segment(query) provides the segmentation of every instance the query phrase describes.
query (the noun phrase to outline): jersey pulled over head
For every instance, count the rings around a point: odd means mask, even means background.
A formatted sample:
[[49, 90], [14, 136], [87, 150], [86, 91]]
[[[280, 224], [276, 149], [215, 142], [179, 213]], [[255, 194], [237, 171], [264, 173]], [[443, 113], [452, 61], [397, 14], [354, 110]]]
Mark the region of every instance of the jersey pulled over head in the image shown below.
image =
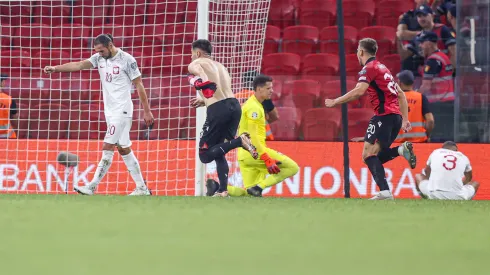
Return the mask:
[[204, 39], [198, 39], [192, 43], [192, 57], [191, 55], [192, 60], [203, 57], [210, 57], [212, 53], [212, 46], [210, 42], [208, 40]]
[[365, 65], [368, 59], [375, 56], [378, 49], [377, 41], [371, 38], [364, 38], [359, 41], [359, 43], [357, 51], [357, 55], [360, 65], [363, 66]]
[[116, 49], [113, 43], [113, 38], [111, 34], [99, 34], [94, 41], [94, 51], [99, 53], [100, 56], [106, 59], [108, 59], [114, 56], [116, 52]]

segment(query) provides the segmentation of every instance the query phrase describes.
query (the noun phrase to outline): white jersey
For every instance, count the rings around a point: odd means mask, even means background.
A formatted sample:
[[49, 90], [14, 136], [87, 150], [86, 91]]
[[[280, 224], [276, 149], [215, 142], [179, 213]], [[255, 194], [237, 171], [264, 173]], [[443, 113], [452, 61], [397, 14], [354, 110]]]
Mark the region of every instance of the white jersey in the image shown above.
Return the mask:
[[427, 165], [430, 166], [431, 170], [428, 187], [428, 191], [443, 191], [458, 192], [463, 189], [463, 181], [464, 173], [472, 170], [469, 159], [462, 153], [458, 151], [454, 151], [442, 148], [434, 150], [427, 161]]
[[97, 53], [91, 56], [89, 60], [92, 64], [94, 68], [98, 68], [103, 89], [104, 112], [106, 117], [132, 117], [133, 113], [133, 104], [131, 98], [132, 81], [141, 75], [135, 59], [129, 54], [119, 49], [118, 49], [116, 54], [111, 58], [106, 60]]

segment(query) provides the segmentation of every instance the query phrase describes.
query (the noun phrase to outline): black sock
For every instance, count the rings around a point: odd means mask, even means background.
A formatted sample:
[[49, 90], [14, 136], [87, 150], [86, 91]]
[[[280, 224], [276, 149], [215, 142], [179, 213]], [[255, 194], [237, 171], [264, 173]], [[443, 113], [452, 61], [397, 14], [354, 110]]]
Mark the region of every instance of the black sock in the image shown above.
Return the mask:
[[385, 171], [383, 166], [378, 156], [371, 156], [367, 158], [366, 157], [365, 161], [371, 173], [374, 178], [376, 183], [379, 188], [380, 191], [389, 190], [389, 187], [387, 182], [385, 178]]
[[207, 150], [207, 154], [214, 159], [216, 159], [222, 156], [223, 156], [231, 150], [240, 147], [242, 143], [241, 138], [237, 138], [230, 141], [215, 145]]
[[228, 179], [229, 167], [226, 159], [223, 155], [222, 157], [218, 158], [215, 159], [216, 166], [217, 168], [217, 172], [219, 180], [219, 187], [218, 192], [220, 192], [227, 191]]
[[384, 149], [380, 152], [378, 153], [378, 157], [382, 164], [386, 163], [386, 162], [390, 161], [399, 156], [398, 151], [398, 147], [394, 147], [392, 148]]

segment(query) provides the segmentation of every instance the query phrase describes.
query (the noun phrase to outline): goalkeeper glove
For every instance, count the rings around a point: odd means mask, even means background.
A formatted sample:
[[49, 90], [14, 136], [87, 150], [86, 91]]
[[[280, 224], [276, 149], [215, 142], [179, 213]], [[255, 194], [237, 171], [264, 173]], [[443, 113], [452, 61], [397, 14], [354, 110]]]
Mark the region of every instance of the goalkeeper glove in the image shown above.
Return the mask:
[[201, 78], [199, 76], [191, 75], [193, 74], [188, 74], [188, 79], [191, 85], [195, 87], [197, 91], [198, 90], [201, 90], [205, 98], [211, 98], [214, 94], [218, 86], [214, 83], [209, 81], [203, 82]]
[[278, 161], [271, 158], [270, 157], [267, 153], [263, 153], [260, 157], [260, 159], [264, 161], [265, 163], [269, 174], [277, 174], [280, 172], [280, 168], [277, 166], [282, 163]]

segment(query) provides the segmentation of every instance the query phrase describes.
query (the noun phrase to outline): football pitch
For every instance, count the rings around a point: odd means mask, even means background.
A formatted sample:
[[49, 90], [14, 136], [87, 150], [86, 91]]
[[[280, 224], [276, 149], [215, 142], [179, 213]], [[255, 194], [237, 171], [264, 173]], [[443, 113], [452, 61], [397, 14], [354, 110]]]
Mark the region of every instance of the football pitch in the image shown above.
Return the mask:
[[97, 275], [186, 274], [279, 274], [411, 274], [449, 275], [456, 274], [488, 274], [486, 263], [490, 254], [490, 201], [446, 202], [414, 200], [376, 201], [353, 199], [319, 199], [237, 198], [149, 197], [14, 195], [1, 195], [0, 200], [0, 267], [2, 274]]

